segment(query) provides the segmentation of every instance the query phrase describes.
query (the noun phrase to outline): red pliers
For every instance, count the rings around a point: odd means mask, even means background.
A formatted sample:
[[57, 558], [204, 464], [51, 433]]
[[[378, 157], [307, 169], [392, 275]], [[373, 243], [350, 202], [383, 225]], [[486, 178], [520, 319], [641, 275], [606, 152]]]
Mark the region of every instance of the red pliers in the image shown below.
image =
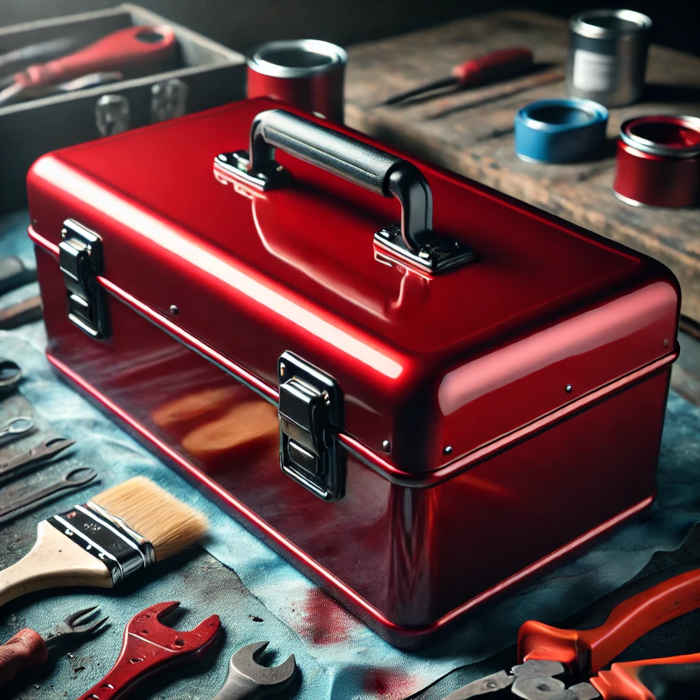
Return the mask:
[[630, 645], [653, 629], [671, 620], [700, 608], [700, 569], [694, 569], [665, 581], [624, 601], [614, 608], [602, 625], [588, 630], [559, 629], [534, 620], [527, 621], [521, 626], [518, 636], [518, 664], [509, 671], [502, 671], [472, 682], [448, 695], [444, 700], [465, 700], [497, 693], [533, 700], [665, 700], [700, 697], [700, 653], [641, 661], [614, 663], [609, 670], [601, 670]]

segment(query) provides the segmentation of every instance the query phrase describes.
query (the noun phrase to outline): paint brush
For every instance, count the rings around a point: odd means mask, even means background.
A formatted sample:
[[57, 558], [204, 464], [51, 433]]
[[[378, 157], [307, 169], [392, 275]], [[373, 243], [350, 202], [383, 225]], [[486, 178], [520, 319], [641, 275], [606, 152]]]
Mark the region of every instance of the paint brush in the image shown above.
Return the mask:
[[0, 606], [27, 593], [67, 586], [92, 586], [111, 589], [128, 577], [153, 564], [176, 554], [201, 539], [207, 528], [205, 516], [183, 503], [145, 477], [135, 477], [102, 492], [86, 503], [39, 522], [37, 526], [37, 539], [33, 547], [20, 561], [0, 572]]

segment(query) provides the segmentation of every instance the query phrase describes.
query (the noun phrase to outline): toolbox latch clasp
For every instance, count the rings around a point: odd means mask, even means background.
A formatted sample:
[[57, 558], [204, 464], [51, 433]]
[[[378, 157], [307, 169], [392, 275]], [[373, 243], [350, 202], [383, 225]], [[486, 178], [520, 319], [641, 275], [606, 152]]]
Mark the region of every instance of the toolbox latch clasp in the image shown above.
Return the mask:
[[343, 404], [340, 388], [333, 378], [287, 350], [280, 357], [278, 363], [279, 388], [280, 460], [282, 471], [323, 500], [338, 500], [345, 494], [345, 476], [344, 451], [338, 447], [335, 435], [341, 429]]
[[80, 329], [93, 338], [100, 339], [107, 337], [109, 329], [104, 294], [96, 278], [102, 271], [103, 260], [102, 241], [99, 235], [72, 219], [66, 219], [63, 224], [59, 249], [59, 262], [66, 288], [68, 308], [68, 318]]

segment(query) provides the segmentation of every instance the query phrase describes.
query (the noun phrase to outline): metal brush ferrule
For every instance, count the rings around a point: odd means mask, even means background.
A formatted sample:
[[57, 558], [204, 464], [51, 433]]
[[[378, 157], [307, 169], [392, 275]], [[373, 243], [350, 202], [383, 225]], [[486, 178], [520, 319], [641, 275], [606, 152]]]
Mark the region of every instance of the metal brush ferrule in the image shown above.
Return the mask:
[[87, 552], [104, 563], [109, 571], [115, 586], [129, 575], [154, 563], [155, 559], [152, 545], [141, 536], [117, 522], [115, 518], [93, 503], [77, 505], [72, 509], [47, 519], [49, 523]]
[[107, 511], [92, 501], [88, 501], [85, 506], [97, 514], [104, 519], [110, 522], [120, 530], [128, 535], [131, 540], [138, 545], [139, 549], [146, 559], [146, 566], [151, 565], [155, 563], [155, 552], [151, 542], [127, 525], [124, 520], [113, 514]]

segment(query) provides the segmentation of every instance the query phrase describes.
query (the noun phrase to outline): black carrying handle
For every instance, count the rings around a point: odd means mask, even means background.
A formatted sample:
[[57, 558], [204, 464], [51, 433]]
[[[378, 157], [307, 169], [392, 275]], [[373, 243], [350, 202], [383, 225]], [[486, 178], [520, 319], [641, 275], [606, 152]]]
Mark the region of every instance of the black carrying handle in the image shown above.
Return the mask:
[[281, 109], [272, 109], [259, 113], [253, 120], [250, 133], [249, 172], [272, 174], [277, 167], [274, 157], [274, 148], [280, 148], [299, 158], [386, 197], [396, 197], [401, 205], [401, 235], [404, 243], [409, 250], [416, 252], [421, 248], [421, 235], [432, 230], [433, 205], [431, 189], [420, 171], [407, 161]]

